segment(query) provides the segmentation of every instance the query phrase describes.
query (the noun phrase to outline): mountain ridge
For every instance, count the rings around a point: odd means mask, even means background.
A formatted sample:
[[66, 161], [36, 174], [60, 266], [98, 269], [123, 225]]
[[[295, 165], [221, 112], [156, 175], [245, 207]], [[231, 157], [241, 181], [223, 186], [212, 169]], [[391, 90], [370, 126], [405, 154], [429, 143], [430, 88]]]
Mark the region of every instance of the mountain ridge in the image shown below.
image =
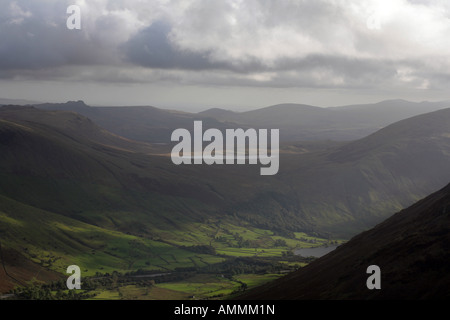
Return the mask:
[[203, 120], [205, 128], [216, 128], [221, 130], [242, 128], [281, 129], [280, 136], [281, 140], [286, 142], [324, 140], [346, 141], [357, 140], [377, 131], [383, 127], [409, 117], [442, 109], [450, 106], [449, 102], [427, 102], [419, 103], [391, 100], [367, 105], [325, 108], [299, 104], [281, 104], [244, 112], [237, 112], [216, 108], [197, 113], [179, 112], [151, 107], [90, 107], [80, 101], [60, 104], [40, 104], [35, 107], [48, 110], [62, 110], [78, 112], [90, 118], [99, 125], [112, 132], [131, 139], [149, 142], [164, 143], [170, 142], [171, 132], [179, 128], [191, 129], [194, 120]]

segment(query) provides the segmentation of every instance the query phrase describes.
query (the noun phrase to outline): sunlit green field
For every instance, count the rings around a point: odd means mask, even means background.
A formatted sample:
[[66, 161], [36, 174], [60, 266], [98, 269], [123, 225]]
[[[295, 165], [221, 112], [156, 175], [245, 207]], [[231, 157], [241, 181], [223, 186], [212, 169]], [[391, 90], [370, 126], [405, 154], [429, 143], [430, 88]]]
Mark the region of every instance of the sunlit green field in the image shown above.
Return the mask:
[[278, 274], [257, 275], [249, 274], [243, 274], [230, 279], [220, 275], [199, 274], [182, 281], [158, 284], [148, 287], [142, 287], [135, 285], [129, 285], [110, 290], [97, 291], [95, 296], [90, 300], [115, 300], [119, 299], [130, 300], [178, 300], [201, 299], [224, 299], [240, 289], [243, 283], [247, 284], [247, 289], [255, 287], [276, 279], [282, 275]]
[[[58, 272], [65, 278], [67, 265], [80, 265], [83, 278], [120, 272], [124, 273], [137, 271], [150, 272], [178, 273], [182, 270], [189, 270], [194, 275], [179, 281], [170, 281], [142, 287], [127, 283], [119, 284], [114, 288], [99, 288], [93, 291], [94, 299], [222, 299], [241, 290], [256, 286], [280, 277], [282, 273], [253, 274], [248, 270], [238, 270], [231, 276], [214, 272], [214, 267], [223, 263], [241, 258], [251, 258], [269, 264], [282, 264], [278, 268], [291, 270], [304, 266], [305, 262], [291, 261], [285, 257], [296, 248], [306, 248], [330, 244], [329, 240], [297, 232], [290, 237], [276, 235], [271, 231], [225, 222], [211, 221], [207, 223], [188, 224], [184, 230], [170, 231], [155, 229], [153, 239], [99, 227], [56, 214], [24, 205], [2, 196], [0, 208], [0, 223], [2, 227], [2, 243], [4, 247], [11, 247], [19, 251], [41, 266]], [[199, 252], [195, 250], [199, 246], [207, 246], [211, 252]], [[44, 225], [46, 228], [34, 228], [35, 225]], [[209, 270], [207, 274], [201, 273], [204, 269]], [[157, 239], [164, 238], [164, 242]]]

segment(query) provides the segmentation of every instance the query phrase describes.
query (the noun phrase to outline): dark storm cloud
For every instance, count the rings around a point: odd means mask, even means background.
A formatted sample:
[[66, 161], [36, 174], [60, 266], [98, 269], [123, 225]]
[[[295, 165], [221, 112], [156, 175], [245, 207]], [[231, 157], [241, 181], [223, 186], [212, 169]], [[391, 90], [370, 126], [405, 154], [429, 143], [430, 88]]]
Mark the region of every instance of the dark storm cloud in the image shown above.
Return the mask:
[[126, 43], [123, 45], [122, 49], [125, 54], [128, 61], [138, 65], [150, 68], [165, 69], [203, 70], [219, 68], [223, 68], [223, 65], [211, 63], [208, 57], [208, 53], [200, 54], [188, 51], [183, 51], [178, 49], [170, 42], [169, 38], [171, 27], [167, 22], [161, 21], [157, 21], [147, 28], [143, 29]]
[[211, 51], [205, 51], [201, 52], [184, 49], [177, 47], [170, 39], [172, 27], [168, 22], [162, 21], [157, 21], [150, 26], [142, 30], [123, 45], [121, 49], [125, 56], [127, 61], [137, 65], [149, 68], [162, 69], [174, 69], [194, 71], [211, 70], [227, 70], [240, 73], [253, 72], [264, 69], [263, 65], [254, 59], [250, 62], [242, 63], [233, 63], [233, 61], [214, 61], [211, 57]]

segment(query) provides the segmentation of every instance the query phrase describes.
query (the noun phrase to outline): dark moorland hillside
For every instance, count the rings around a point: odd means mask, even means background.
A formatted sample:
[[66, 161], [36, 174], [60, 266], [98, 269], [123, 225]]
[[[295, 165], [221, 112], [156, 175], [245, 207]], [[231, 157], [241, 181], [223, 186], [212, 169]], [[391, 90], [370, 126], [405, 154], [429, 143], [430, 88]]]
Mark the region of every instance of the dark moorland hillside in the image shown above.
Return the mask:
[[158, 155], [159, 151], [155, 145], [131, 141], [110, 133], [99, 127], [89, 119], [72, 112], [58, 111], [45, 111], [24, 107], [3, 107], [0, 111], [2, 122], [0, 165], [2, 169], [0, 187], [2, 194], [24, 203], [86, 221], [102, 225], [97, 219], [106, 222], [105, 216], [92, 213], [98, 211], [130, 212], [127, 227], [119, 224], [126, 232], [135, 229], [133, 221], [139, 222], [140, 229], [150, 231], [154, 225], [180, 228], [180, 221], [198, 221], [212, 216], [236, 219], [263, 228], [283, 232], [306, 231], [327, 235], [348, 237], [373, 226], [399, 210], [410, 205], [435, 190], [443, 187], [450, 179], [450, 108], [400, 121], [358, 141], [322, 148], [306, 150], [300, 148], [285, 146], [280, 155], [280, 171], [276, 176], [266, 177], [259, 175], [260, 166], [175, 166], [167, 155]]

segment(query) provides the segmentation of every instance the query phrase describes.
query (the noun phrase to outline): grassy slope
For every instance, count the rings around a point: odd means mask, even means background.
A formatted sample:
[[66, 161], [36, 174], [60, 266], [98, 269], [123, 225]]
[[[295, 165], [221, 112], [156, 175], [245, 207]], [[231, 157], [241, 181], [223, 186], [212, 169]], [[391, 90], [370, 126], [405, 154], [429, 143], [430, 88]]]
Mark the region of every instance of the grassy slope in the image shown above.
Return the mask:
[[[199, 264], [219, 262], [223, 259], [189, 252], [158, 241], [133, 235], [141, 233], [142, 225], [147, 224], [148, 228], [144, 232], [162, 227], [166, 228], [173, 223], [159, 216], [159, 220], [154, 218], [153, 214], [163, 210], [167, 200], [164, 196], [147, 195], [138, 188], [129, 191], [121, 180], [119, 167], [123, 164], [123, 157], [129, 156], [131, 152], [102, 147], [116, 156], [112, 157], [94, 148], [100, 146], [84, 140], [79, 144], [64, 134], [49, 127], [7, 120], [2, 120], [0, 124], [1, 163], [2, 167], [0, 188], [3, 194], [0, 199], [0, 225], [2, 245], [5, 250], [16, 250], [39, 265], [63, 273], [69, 264], [77, 264], [82, 266], [84, 275], [115, 270], [135, 270], [139, 268], [167, 270]], [[184, 220], [181, 213], [171, 216], [181, 224]], [[172, 210], [177, 207], [177, 199], [170, 199]], [[144, 210], [147, 204], [153, 210]], [[145, 201], [139, 202], [140, 198], [145, 197]], [[131, 168], [129, 161], [125, 164]]]
[[133, 270], [141, 268], [163, 270], [172, 270], [178, 267], [193, 266], [191, 258], [198, 259], [203, 259], [210, 262], [217, 262], [221, 259], [201, 254], [197, 254], [177, 248], [168, 244], [90, 225], [73, 219], [21, 204], [5, 197], [0, 197], [0, 217], [3, 246], [15, 249], [31, 257], [33, 261], [57, 271], [64, 273], [68, 265], [74, 264], [83, 266], [83, 273], [87, 276], [101, 270], [104, 272]]

